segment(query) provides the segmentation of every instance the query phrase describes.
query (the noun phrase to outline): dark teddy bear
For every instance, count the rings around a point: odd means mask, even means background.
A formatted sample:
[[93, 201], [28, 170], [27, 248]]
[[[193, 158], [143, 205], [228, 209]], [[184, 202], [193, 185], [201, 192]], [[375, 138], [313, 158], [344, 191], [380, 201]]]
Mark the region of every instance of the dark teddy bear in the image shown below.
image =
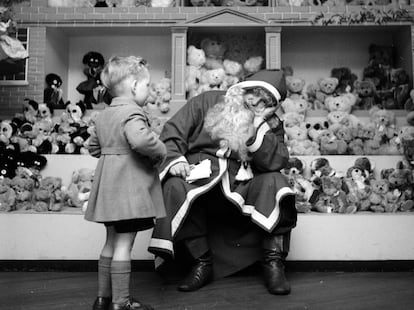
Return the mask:
[[60, 76], [54, 73], [48, 73], [45, 78], [46, 86], [44, 90], [44, 96], [43, 100], [45, 104], [50, 104], [56, 109], [64, 109], [65, 104], [63, 100], [62, 95], [63, 92], [61, 88], [63, 82]]
[[377, 105], [378, 103], [378, 97], [375, 85], [373, 81], [372, 80], [368, 80], [360, 81], [358, 80], [354, 82], [354, 90], [357, 95], [358, 95], [358, 99], [355, 105], [354, 104], [354, 109], [357, 109], [368, 110]]
[[353, 73], [351, 71], [348, 67], [340, 67], [338, 68], [333, 68], [331, 71], [331, 77], [334, 77], [338, 79], [338, 84], [335, 91], [337, 94], [341, 94], [345, 93], [352, 92], [354, 88], [354, 83], [357, 79], [357, 76]]
[[103, 55], [98, 52], [90, 51], [83, 56], [82, 62], [85, 66], [83, 72], [86, 76], [87, 80], [80, 83], [76, 88], [78, 92], [84, 95], [84, 99], [83, 101], [85, 104], [87, 109], [93, 109], [97, 104], [101, 107], [103, 103], [109, 105], [111, 101], [112, 97], [102, 84], [100, 79], [100, 75], [103, 69], [105, 62]]

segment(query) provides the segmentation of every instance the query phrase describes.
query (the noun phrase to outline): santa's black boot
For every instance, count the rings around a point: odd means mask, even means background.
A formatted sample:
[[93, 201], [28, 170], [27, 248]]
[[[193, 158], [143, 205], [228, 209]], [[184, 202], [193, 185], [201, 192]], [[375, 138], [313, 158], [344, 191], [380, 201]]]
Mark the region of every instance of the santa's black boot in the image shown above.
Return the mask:
[[179, 291], [186, 292], [194, 291], [199, 289], [204, 286], [213, 281], [214, 275], [213, 270], [212, 257], [209, 251], [206, 254], [195, 260], [195, 263], [190, 272], [177, 288]]
[[269, 293], [276, 295], [286, 295], [290, 293], [291, 289], [290, 285], [286, 278], [284, 262], [289, 250], [290, 238], [290, 232], [289, 234], [279, 235], [270, 235], [265, 237], [263, 243], [263, 252], [264, 250], [263, 264], [264, 280]]

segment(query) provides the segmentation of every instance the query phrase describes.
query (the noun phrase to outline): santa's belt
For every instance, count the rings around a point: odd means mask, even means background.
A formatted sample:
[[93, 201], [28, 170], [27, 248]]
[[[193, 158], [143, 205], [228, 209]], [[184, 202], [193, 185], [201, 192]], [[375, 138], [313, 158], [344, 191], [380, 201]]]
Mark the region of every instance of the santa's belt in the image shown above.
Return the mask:
[[101, 154], [104, 155], [126, 155], [131, 153], [131, 149], [124, 147], [103, 147], [101, 150]]

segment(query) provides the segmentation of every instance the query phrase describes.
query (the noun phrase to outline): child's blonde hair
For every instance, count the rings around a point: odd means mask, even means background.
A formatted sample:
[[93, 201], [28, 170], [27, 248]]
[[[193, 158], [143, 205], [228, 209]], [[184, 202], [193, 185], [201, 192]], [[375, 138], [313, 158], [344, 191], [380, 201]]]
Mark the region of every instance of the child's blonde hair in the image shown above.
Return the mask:
[[102, 71], [101, 75], [101, 79], [102, 83], [113, 95], [117, 95], [120, 86], [123, 81], [127, 78], [131, 76], [138, 80], [148, 77], [148, 67], [147, 63], [143, 58], [135, 56], [112, 56], [109, 60]]

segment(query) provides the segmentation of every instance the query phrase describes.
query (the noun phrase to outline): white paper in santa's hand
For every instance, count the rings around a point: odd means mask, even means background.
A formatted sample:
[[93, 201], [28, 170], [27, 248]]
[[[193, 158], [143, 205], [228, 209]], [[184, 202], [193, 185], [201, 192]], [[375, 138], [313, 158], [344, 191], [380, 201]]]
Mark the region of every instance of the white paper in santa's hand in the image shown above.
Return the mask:
[[196, 165], [191, 165], [191, 168], [190, 175], [186, 177], [186, 182], [191, 183], [197, 180], [206, 178], [210, 177], [212, 172], [211, 169], [211, 160], [207, 159], [205, 159], [198, 164]]

